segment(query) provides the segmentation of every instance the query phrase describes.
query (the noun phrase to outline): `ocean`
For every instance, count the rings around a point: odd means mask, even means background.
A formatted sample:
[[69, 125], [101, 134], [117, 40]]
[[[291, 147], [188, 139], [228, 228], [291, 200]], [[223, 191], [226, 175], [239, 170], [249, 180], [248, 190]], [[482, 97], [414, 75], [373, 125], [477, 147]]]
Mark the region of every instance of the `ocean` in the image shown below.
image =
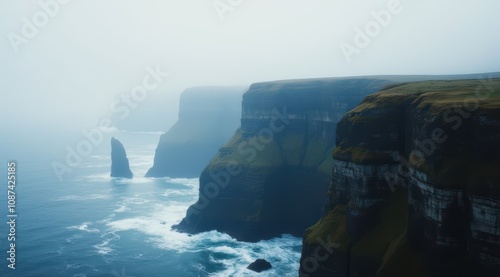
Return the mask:
[[[75, 147], [84, 137], [76, 130], [65, 130], [51, 135], [38, 135], [28, 132], [19, 136], [25, 139], [2, 137], [2, 164], [0, 176], [3, 181], [0, 196], [0, 215], [8, 223], [7, 174], [7, 162], [16, 161], [16, 184], [15, 269], [8, 268], [10, 224], [1, 224], [0, 229], [0, 276], [44, 276], [53, 277], [72, 276], [76, 277], [95, 276], [123, 277], [156, 276], [298, 276], [301, 239], [285, 234], [280, 237], [255, 243], [240, 242], [225, 234], [215, 231], [189, 235], [171, 230], [171, 226], [179, 222], [183, 218], [188, 207], [196, 201], [198, 196], [198, 179], [144, 178], [144, 174], [153, 164], [154, 152], [160, 137], [159, 133], [116, 132], [112, 135], [124, 144], [134, 176], [132, 180], [110, 178], [110, 135], [106, 135], [103, 142], [93, 148], [89, 154], [59, 181], [50, 164], [57, 162], [64, 164], [67, 147]], [[273, 269], [259, 274], [245, 268], [257, 258], [263, 258], [271, 262]]]

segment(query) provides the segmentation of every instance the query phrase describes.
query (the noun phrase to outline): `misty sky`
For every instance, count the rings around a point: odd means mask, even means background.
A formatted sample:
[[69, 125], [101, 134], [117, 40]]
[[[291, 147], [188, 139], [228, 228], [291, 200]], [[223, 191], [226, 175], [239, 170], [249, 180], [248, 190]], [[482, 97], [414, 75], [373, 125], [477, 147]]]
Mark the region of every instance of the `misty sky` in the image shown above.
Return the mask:
[[[130, 91], [141, 82], [147, 73], [146, 67], [159, 67], [171, 74], [151, 94], [163, 94], [169, 125], [176, 120], [179, 93], [186, 87], [204, 85], [248, 85], [254, 82], [281, 79], [382, 74], [446, 74], [500, 71], [500, 15], [500, 2], [496, 0], [475, 1], [429, 0], [401, 0], [399, 10], [371, 39], [370, 43], [347, 60], [340, 47], [342, 43], [353, 45], [357, 27], [363, 30], [374, 18], [372, 13], [388, 9], [388, 3], [395, 0], [378, 1], [340, 0], [243, 0], [239, 2], [234, 0], [73, 0], [59, 8], [43, 27], [39, 28], [33, 38], [23, 37], [24, 16], [33, 23], [33, 16], [43, 10], [36, 0], [15, 1], [0, 0], [0, 34], [4, 37], [0, 41], [1, 122], [3, 126], [30, 122], [40, 126], [70, 128], [96, 124], [98, 119], [110, 113], [110, 106], [116, 96]], [[213, 6], [214, 2], [235, 4], [232, 10], [218, 13]], [[23, 42], [14, 47], [12, 42], [13, 34], [22, 38]]]

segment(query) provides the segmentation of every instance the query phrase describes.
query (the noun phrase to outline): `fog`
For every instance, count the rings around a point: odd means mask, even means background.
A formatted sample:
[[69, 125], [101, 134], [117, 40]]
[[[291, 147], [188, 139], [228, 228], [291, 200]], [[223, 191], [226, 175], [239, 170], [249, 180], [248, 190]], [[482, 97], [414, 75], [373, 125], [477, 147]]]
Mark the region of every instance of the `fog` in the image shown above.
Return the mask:
[[[101, 118], [111, 115], [123, 95], [129, 94], [154, 70], [162, 72], [160, 78], [149, 77], [149, 86], [143, 99], [134, 102], [133, 109], [140, 109], [141, 105], [163, 105], [163, 113], [155, 120], [163, 120], [166, 130], [177, 118], [179, 94], [187, 87], [213, 85], [248, 85], [254, 82], [283, 79], [385, 74], [446, 74], [500, 71], [500, 31], [499, 2], [494, 0], [476, 1], [429, 1], [392, 0], [378, 1], [342, 0], [254, 0], [250, 1], [226, 0], [217, 1], [209, 0], [71, 0], [41, 0], [40, 3], [48, 3], [44, 9], [38, 1], [13, 1], [1, 0], [0, 5], [0, 32], [4, 37], [0, 42], [1, 128], [24, 129], [31, 127], [73, 129], [96, 125]], [[366, 33], [366, 26], [371, 34], [362, 39], [356, 28]]]

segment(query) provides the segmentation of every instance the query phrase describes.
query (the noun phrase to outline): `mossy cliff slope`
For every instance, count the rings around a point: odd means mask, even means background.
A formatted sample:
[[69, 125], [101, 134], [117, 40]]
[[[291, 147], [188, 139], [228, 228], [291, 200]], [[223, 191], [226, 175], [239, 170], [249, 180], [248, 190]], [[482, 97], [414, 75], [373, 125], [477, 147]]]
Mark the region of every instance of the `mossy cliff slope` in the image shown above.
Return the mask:
[[322, 215], [327, 201], [326, 192], [332, 164], [330, 154], [334, 146], [335, 126], [345, 113], [359, 104], [366, 95], [377, 91], [390, 82], [376, 79], [318, 79], [310, 80], [279, 81], [253, 84], [243, 97], [241, 127], [229, 142], [224, 145], [203, 171], [200, 178], [200, 196], [198, 201], [190, 207], [185, 218], [175, 228], [182, 231], [193, 233], [211, 230], [218, 230], [229, 234], [239, 240], [255, 241], [281, 235], [285, 233], [301, 236], [306, 228]]
[[246, 87], [198, 87], [186, 89], [181, 96], [178, 121], [161, 137], [155, 155], [153, 167], [147, 172], [146, 177], [199, 177], [202, 170], [219, 149], [232, 135], [239, 126], [239, 119], [241, 112], [241, 97]]
[[300, 276], [497, 276], [500, 271], [500, 79], [480, 78], [472, 80], [414, 82], [394, 85], [367, 97], [360, 105], [345, 115], [337, 127], [337, 146], [333, 153], [334, 162], [329, 192], [330, 206], [325, 216], [306, 231], [303, 243]]

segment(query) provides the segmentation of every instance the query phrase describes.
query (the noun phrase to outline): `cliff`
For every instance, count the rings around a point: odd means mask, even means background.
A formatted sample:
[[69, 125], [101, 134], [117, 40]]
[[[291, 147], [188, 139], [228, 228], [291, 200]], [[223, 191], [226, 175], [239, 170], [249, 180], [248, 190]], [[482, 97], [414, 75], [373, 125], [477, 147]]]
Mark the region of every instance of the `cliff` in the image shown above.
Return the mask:
[[336, 138], [337, 146], [334, 151], [331, 184], [329, 188], [329, 208], [321, 219], [306, 231], [303, 242], [300, 276], [498, 276], [500, 266], [500, 79], [476, 79], [469, 80], [412, 82], [389, 86], [383, 90], [367, 97], [360, 105], [345, 115], [338, 124]]
[[175, 228], [181, 231], [192, 233], [214, 230], [225, 232], [239, 240], [254, 241], [281, 235], [285, 233], [301, 236], [305, 228], [322, 215], [327, 201], [326, 195], [332, 164], [330, 154], [334, 146], [335, 126], [345, 113], [359, 104], [366, 95], [378, 91], [390, 81], [364, 78], [352, 79], [324, 79], [280, 81], [253, 84], [243, 97], [241, 127], [236, 133], [219, 151], [200, 175], [200, 199], [188, 209], [186, 217]]
[[147, 172], [146, 177], [198, 177], [205, 166], [216, 153], [221, 146], [229, 140], [239, 126], [239, 119], [241, 111], [241, 97], [245, 87], [199, 87], [186, 89], [181, 96], [178, 121], [161, 137], [155, 155], [153, 167]]
[[126, 151], [121, 142], [113, 137], [111, 140], [111, 157], [112, 163], [111, 168], [111, 172], [110, 176], [113, 177], [132, 178], [133, 175], [129, 167], [129, 161], [126, 155]]

